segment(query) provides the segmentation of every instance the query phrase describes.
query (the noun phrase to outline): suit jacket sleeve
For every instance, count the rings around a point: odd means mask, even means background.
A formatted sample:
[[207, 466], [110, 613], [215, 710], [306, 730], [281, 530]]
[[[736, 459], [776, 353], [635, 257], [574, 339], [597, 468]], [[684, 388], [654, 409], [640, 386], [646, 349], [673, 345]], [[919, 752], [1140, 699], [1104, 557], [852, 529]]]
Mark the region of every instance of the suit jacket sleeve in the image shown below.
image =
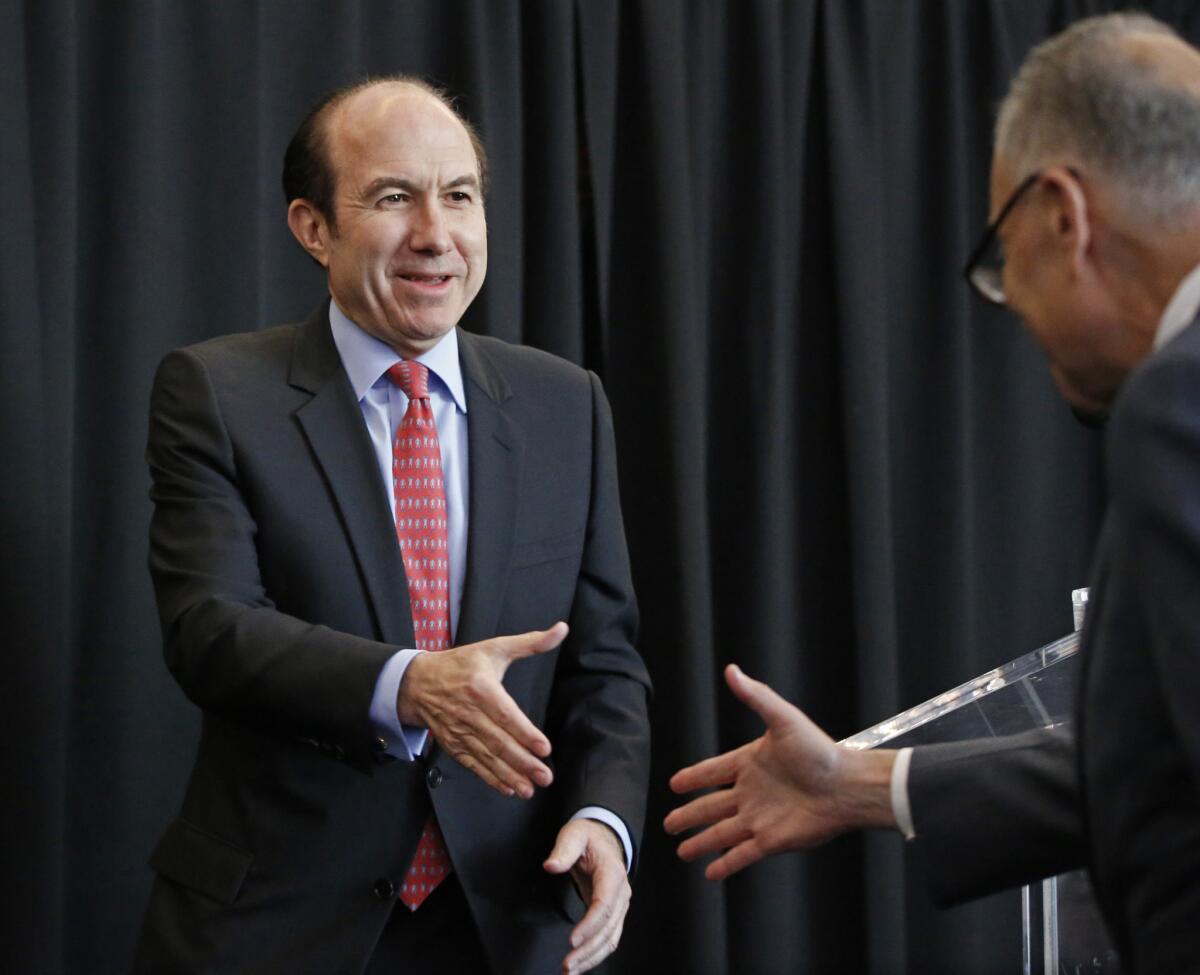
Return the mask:
[[262, 583], [256, 544], [257, 525], [241, 484], [244, 473], [228, 427], [227, 400], [249, 395], [234, 382], [215, 382], [206, 355], [187, 349], [169, 354], [161, 364], [153, 387], [147, 452], [154, 509], [150, 531], [150, 564], [164, 635], [164, 653], [171, 672], [191, 700], [209, 712], [269, 726], [276, 730], [312, 740], [338, 757], [344, 755], [369, 770], [372, 738], [367, 715], [376, 676], [394, 647], [315, 624], [279, 611]]
[[917, 747], [912, 754], [908, 785], [916, 837], [909, 846], [921, 863], [935, 902], [943, 907], [1083, 866], [1086, 860], [1074, 740], [1070, 730], [1055, 727], [1000, 738]]
[[562, 790], [564, 819], [586, 805], [599, 805], [614, 811], [628, 827], [636, 850], [643, 825], [649, 768], [648, 672], [634, 647], [638, 616], [632, 585], [619, 503], [614, 439], [610, 409], [598, 379], [589, 373], [592, 400], [593, 484], [584, 548], [569, 625], [572, 629], [559, 657], [547, 720]]

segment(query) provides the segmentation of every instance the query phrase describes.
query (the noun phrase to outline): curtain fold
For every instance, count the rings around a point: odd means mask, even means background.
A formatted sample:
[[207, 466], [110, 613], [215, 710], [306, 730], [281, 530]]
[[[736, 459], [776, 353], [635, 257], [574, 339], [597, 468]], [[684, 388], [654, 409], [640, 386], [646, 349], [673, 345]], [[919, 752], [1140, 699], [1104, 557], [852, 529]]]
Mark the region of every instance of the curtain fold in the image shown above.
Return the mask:
[[59, 967], [63, 925], [60, 896], [67, 869], [62, 847], [67, 806], [67, 785], [64, 766], [67, 719], [65, 614], [61, 613], [65, 562], [63, 524], [58, 520], [62, 475], [54, 465], [63, 458], [54, 400], [62, 379], [49, 362], [49, 338], [56, 309], [45, 294], [39, 259], [40, 228], [36, 213], [38, 149], [46, 133], [38, 115], [30, 73], [35, 54], [34, 28], [25, 12], [10, 5], [0, 9], [0, 33], [8, 49], [0, 62], [0, 125], [17, 137], [0, 139], [0, 210], [6, 218], [0, 271], [0, 356], [5, 380], [0, 385], [0, 547], [0, 591], [3, 595], [6, 655], [12, 660], [0, 697], [5, 742], [2, 771], [9, 796], [0, 813], [4, 838], [2, 869], [22, 898], [20, 927], [0, 926], [0, 945], [13, 967], [33, 971], [44, 965]]

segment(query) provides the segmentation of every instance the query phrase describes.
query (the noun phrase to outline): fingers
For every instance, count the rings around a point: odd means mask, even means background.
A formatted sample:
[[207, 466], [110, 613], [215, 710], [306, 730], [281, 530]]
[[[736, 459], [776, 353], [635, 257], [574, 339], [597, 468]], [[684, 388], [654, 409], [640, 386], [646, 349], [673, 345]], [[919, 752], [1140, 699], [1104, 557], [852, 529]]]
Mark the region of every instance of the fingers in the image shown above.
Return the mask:
[[[543, 773], [549, 775], [549, 769], [537, 759], [548, 757], [552, 750], [550, 741], [528, 718], [499, 682], [495, 682], [477, 696], [476, 702], [484, 717], [502, 733], [504, 742], [510, 742], [523, 753], [517, 764], [526, 774]], [[550, 780], [538, 783], [548, 785]], [[498, 746], [502, 741], [496, 740]]]
[[717, 821], [710, 827], [680, 843], [677, 849], [677, 855], [685, 861], [690, 861], [706, 854], [727, 850], [752, 838], [754, 832], [740, 819], [735, 815]]
[[[560, 621], [546, 630], [496, 638], [476, 646], [498, 663], [498, 671], [493, 673], [492, 680], [479, 680], [474, 687], [476, 703], [519, 748], [541, 758], [547, 757], [551, 752], [551, 744], [544, 734], [529, 720], [499, 683], [508, 665], [515, 660], [554, 649], [566, 638], [568, 625]], [[508, 762], [541, 785], [548, 785], [551, 781], [549, 769], [540, 762], [531, 762], [523, 755], [513, 754], [509, 751]]]
[[664, 828], [669, 834], [674, 835], [689, 829], [707, 825], [737, 814], [737, 804], [732, 790], [721, 790], [698, 798], [672, 811], [664, 820]]
[[587, 845], [587, 836], [582, 831], [568, 828], [561, 829], [554, 847], [543, 865], [548, 872], [556, 874], [563, 874], [574, 865], [584, 853]]
[[533, 784], [527, 776], [517, 772], [505, 761], [493, 752], [475, 744], [470, 738], [460, 740], [464, 748], [469, 744], [474, 747], [457, 751], [451, 748], [446, 748], [447, 752], [465, 769], [475, 774], [491, 787], [502, 794], [508, 796], [518, 795], [522, 798], [531, 798], [534, 790]]
[[540, 631], [532, 631], [522, 634], [498, 637], [487, 642], [490, 652], [501, 659], [506, 664], [522, 658], [549, 651], [560, 645], [565, 638], [569, 629], [566, 623], [560, 621], [555, 623], [548, 629]]
[[769, 727], [773, 728], [782, 725], [795, 722], [802, 713], [794, 706], [781, 697], [766, 684], [750, 678], [735, 664], [729, 664], [725, 670], [726, 682], [736, 696], [755, 711]]
[[669, 782], [670, 788], [677, 793], [685, 793], [699, 789], [731, 784], [734, 780], [745, 759], [747, 750], [753, 742], [728, 752], [705, 760], [676, 772]]
[[570, 942], [573, 948], [563, 961], [563, 971], [572, 975], [592, 969], [612, 953], [618, 946], [631, 896], [631, 889], [623, 869], [609, 860], [597, 866], [593, 879], [591, 902], [586, 913], [572, 932]]
[[721, 881], [764, 858], [764, 852], [754, 840], [746, 840], [733, 847], [722, 856], [709, 864], [705, 870], [705, 877], [711, 881]]
[[[507, 728], [491, 719], [486, 710], [465, 710], [434, 723], [432, 730], [437, 741], [454, 759], [505, 795], [519, 795], [523, 798], [531, 798], [535, 787], [551, 785], [554, 775], [522, 741], [510, 734]], [[528, 723], [515, 704], [509, 699], [501, 709], [501, 721], [513, 722], [515, 714]], [[549, 752], [549, 742], [538, 732], [532, 744]]]

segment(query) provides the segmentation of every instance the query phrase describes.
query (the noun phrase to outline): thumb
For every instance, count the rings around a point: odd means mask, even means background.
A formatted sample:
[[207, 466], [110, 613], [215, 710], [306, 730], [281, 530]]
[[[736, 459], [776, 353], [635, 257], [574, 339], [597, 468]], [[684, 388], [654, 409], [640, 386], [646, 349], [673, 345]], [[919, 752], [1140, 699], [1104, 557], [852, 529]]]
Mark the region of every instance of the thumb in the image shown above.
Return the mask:
[[516, 660], [552, 650], [564, 640], [568, 632], [567, 624], [560, 621], [546, 630], [529, 632], [522, 634], [500, 637], [491, 641], [493, 652], [497, 654], [505, 664]]
[[785, 723], [794, 723], [803, 713], [781, 697], [765, 683], [752, 679], [743, 673], [736, 664], [729, 664], [725, 671], [726, 682], [737, 697], [757, 713], [768, 727], [776, 727]]
[[572, 829], [572, 824], [568, 823], [559, 833], [554, 847], [543, 865], [546, 871], [553, 874], [565, 873], [578, 861], [585, 851], [587, 840], [583, 830]]

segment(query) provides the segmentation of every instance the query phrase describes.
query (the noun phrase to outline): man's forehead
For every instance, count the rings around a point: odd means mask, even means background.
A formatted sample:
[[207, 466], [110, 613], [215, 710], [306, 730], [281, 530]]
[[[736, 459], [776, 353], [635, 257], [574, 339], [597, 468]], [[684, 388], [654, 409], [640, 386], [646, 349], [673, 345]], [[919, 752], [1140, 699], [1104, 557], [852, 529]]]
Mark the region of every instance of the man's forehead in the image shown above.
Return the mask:
[[415, 161], [433, 161], [432, 156], [451, 163], [457, 155], [474, 163], [474, 152], [466, 128], [453, 112], [433, 95], [413, 85], [400, 82], [386, 82], [358, 91], [336, 108], [327, 130], [330, 148], [336, 158], [340, 146], [391, 155], [408, 155]]

